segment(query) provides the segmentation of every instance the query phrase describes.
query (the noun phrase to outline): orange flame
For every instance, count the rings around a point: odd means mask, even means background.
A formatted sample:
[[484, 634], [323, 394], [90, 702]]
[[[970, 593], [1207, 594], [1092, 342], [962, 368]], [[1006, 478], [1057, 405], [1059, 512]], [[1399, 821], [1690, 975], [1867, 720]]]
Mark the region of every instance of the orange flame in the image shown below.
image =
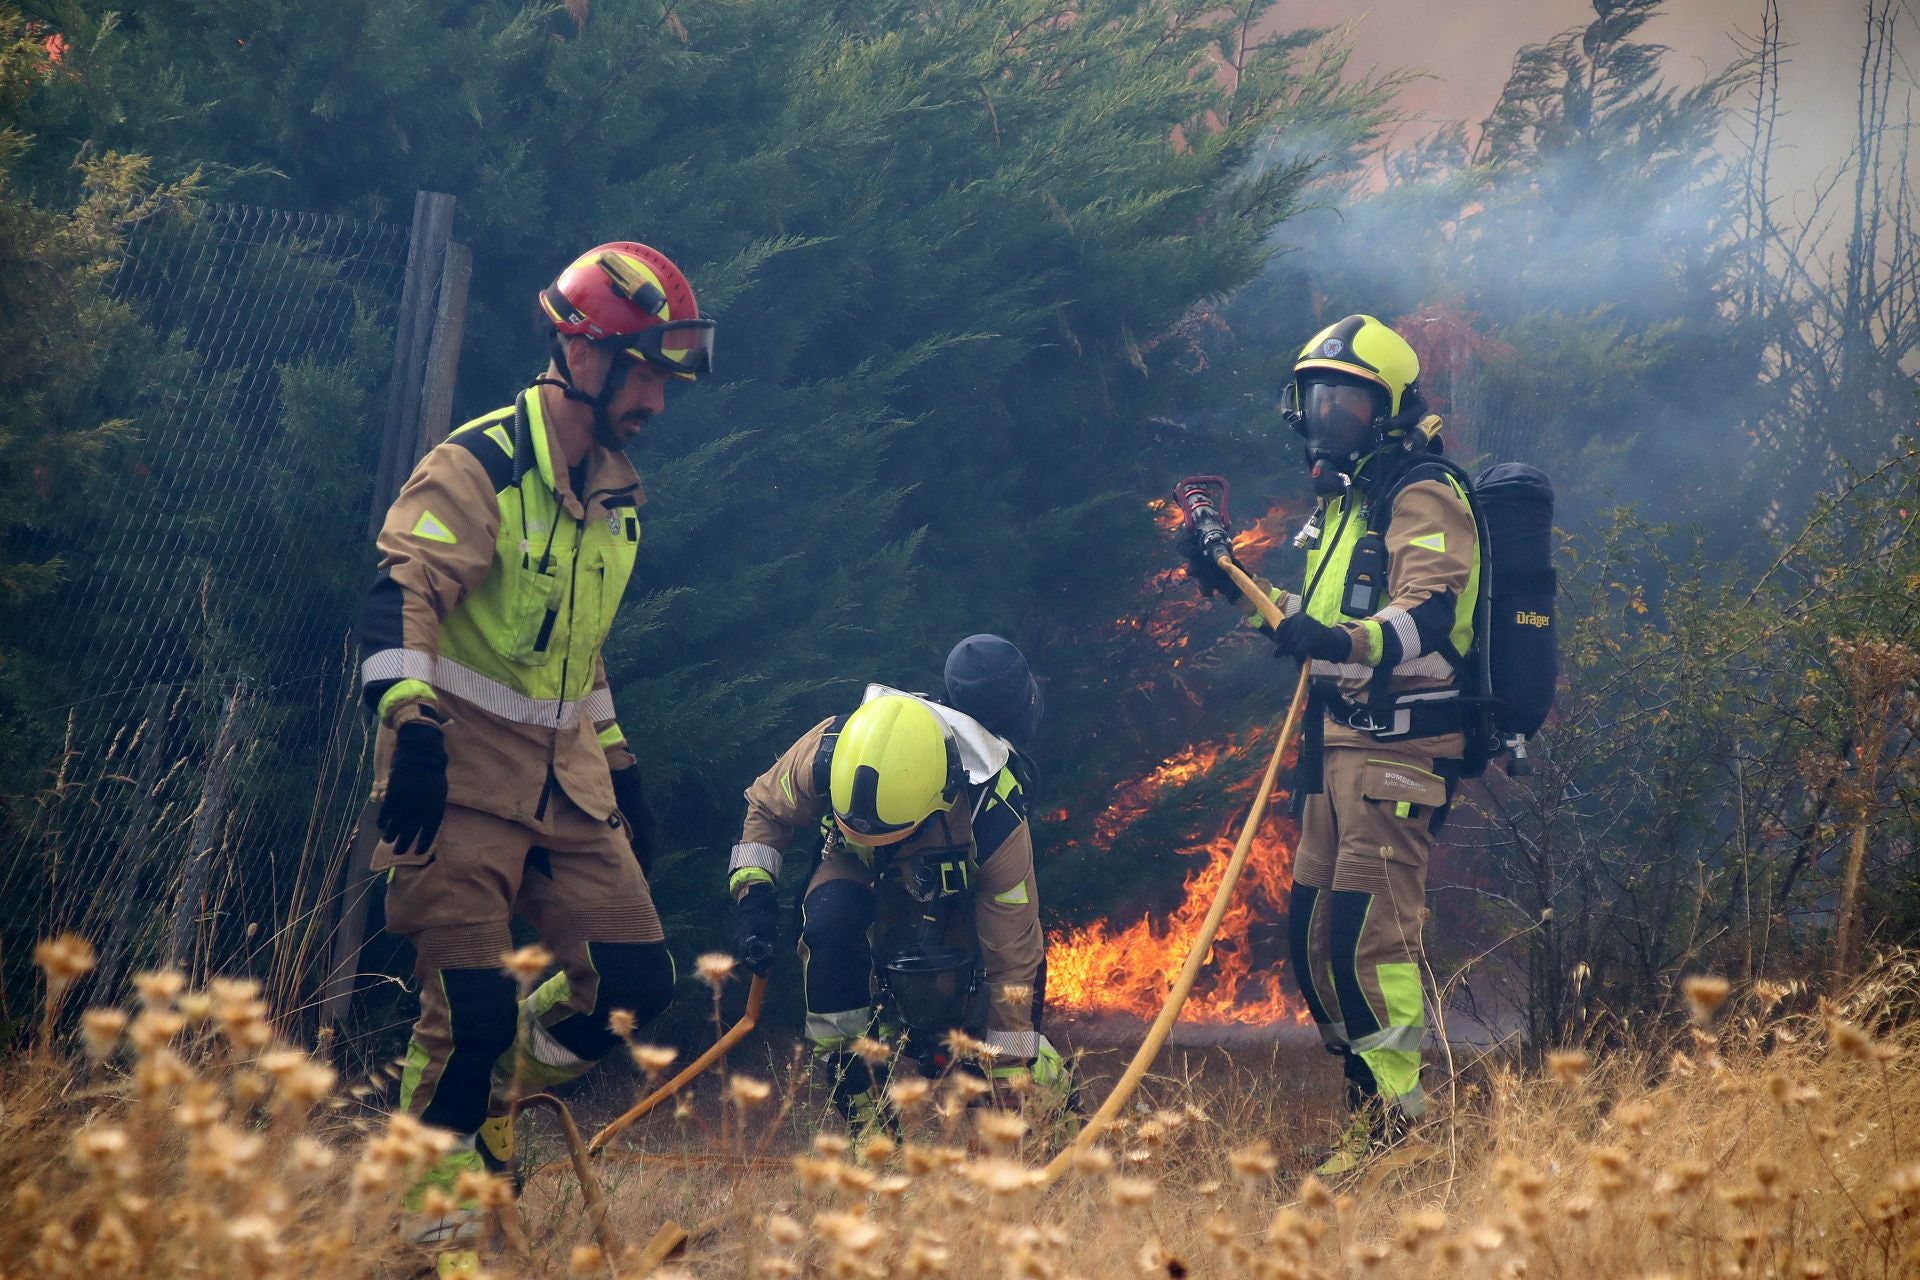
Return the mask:
[[[1047, 949], [1048, 1002], [1058, 1009], [1128, 1013], [1143, 1018], [1155, 1017], [1196, 938], [1222, 881], [1244, 816], [1231, 813], [1212, 838], [1183, 852], [1207, 861], [1185, 877], [1182, 902], [1162, 925], [1147, 916], [1120, 930], [1100, 920], [1056, 938]], [[1182, 1010], [1183, 1022], [1266, 1025], [1278, 1021], [1304, 1022], [1308, 1015], [1284, 993], [1281, 965], [1264, 962], [1257, 972], [1248, 939], [1251, 926], [1284, 912], [1291, 886], [1292, 826], [1270, 812], [1256, 833], [1243, 873], [1207, 958], [1208, 968]], [[1096, 848], [1109, 849], [1120, 834], [1174, 790], [1224, 764], [1254, 765], [1262, 753], [1224, 743], [1182, 749], [1140, 779], [1123, 785], [1094, 823]], [[1255, 780], [1251, 777], [1231, 789], [1249, 793]]]
[[[1224, 816], [1216, 829], [1192, 831], [1183, 853], [1206, 861], [1185, 876], [1181, 903], [1161, 924], [1146, 916], [1121, 929], [1103, 920], [1067, 932], [1050, 942], [1047, 958], [1047, 999], [1055, 1008], [1089, 1012], [1122, 1012], [1143, 1018], [1155, 1017], [1196, 938], [1222, 881], [1244, 819], [1243, 809]], [[1255, 834], [1246, 865], [1206, 960], [1208, 967], [1182, 1010], [1182, 1020], [1217, 1025], [1308, 1021], [1308, 1013], [1282, 990], [1283, 967], [1275, 956], [1262, 956], [1258, 969], [1249, 936], [1255, 926], [1283, 916], [1291, 889], [1292, 825], [1271, 811]], [[1201, 743], [1178, 749], [1141, 777], [1118, 786], [1092, 824], [1092, 846], [1109, 851], [1128, 828], [1178, 790], [1224, 766], [1246, 772], [1228, 790], [1249, 801], [1265, 751], [1258, 731], [1245, 742]], [[1178, 672], [1190, 643], [1190, 624], [1205, 600], [1176, 567], [1149, 576], [1141, 594], [1152, 602], [1139, 614], [1115, 619], [1118, 630], [1143, 634]], [[1251, 571], [1286, 535], [1287, 511], [1278, 504], [1232, 536], [1236, 558]], [[1147, 503], [1155, 522], [1170, 533], [1184, 521], [1176, 503], [1160, 498]], [[1049, 815], [1054, 822], [1068, 819], [1066, 810]]]

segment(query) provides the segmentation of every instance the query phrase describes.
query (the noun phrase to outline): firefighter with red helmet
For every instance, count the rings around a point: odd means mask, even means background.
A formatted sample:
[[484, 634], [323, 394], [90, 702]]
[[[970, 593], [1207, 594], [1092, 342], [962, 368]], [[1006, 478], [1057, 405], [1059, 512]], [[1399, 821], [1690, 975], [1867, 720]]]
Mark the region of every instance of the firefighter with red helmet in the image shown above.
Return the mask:
[[[654, 834], [638, 766], [617, 717], [600, 650], [637, 557], [643, 489], [624, 451], [663, 407], [666, 383], [709, 373], [714, 331], [684, 275], [664, 254], [643, 244], [614, 241], [579, 256], [538, 298], [550, 328], [549, 366], [512, 404], [462, 425], [417, 464], [377, 535], [382, 559], [360, 621], [364, 699], [379, 718], [375, 796], [381, 840], [372, 865], [387, 877], [386, 927], [414, 944], [422, 1007], [404, 1063], [400, 1105], [458, 1140], [430, 1181], [451, 1189], [462, 1172], [505, 1162], [513, 1144], [498, 1085], [515, 1077], [541, 1088], [579, 1075], [619, 1043], [608, 1014], [622, 1009], [642, 1023], [666, 1007], [675, 978], [647, 881]], [[558, 969], [522, 1003], [515, 981], [501, 969], [515, 913], [537, 927]], [[476, 1214], [467, 1209], [417, 1223], [444, 1274], [471, 1267]]]

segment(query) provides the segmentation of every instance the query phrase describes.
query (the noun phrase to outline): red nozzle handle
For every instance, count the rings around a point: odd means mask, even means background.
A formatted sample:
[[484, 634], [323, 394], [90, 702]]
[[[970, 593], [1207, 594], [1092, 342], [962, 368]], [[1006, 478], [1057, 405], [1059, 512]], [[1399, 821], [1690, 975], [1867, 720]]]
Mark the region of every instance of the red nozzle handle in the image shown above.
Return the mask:
[[1196, 532], [1208, 553], [1214, 555], [1230, 553], [1230, 518], [1228, 512], [1229, 484], [1224, 478], [1216, 475], [1197, 475], [1181, 480], [1175, 487], [1175, 496], [1181, 515]]

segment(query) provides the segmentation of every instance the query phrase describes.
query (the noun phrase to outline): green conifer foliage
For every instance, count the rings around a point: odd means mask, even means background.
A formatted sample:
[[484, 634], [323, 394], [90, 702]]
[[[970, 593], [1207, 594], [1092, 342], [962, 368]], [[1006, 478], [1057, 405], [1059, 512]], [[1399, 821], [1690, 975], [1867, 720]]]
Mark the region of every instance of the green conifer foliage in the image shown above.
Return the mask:
[[[635, 454], [650, 493], [640, 570], [608, 653], [622, 719], [668, 807], [668, 845], [710, 849], [737, 819], [738, 789], [785, 739], [856, 698], [865, 678], [929, 687], [947, 645], [970, 630], [1001, 629], [1028, 648], [1048, 682], [1059, 747], [1106, 718], [1103, 658], [1116, 595], [1126, 597], [1166, 552], [1144, 506], [1166, 482], [1152, 423], [1189, 371], [1188, 345], [1173, 337], [1198, 305], [1247, 281], [1324, 157], [1342, 154], [1379, 114], [1378, 91], [1340, 88], [1339, 67], [1308, 34], [1256, 39], [1273, 6], [1257, 0], [1226, 7], [1189, 0], [993, 0], [960, 6], [870, 1], [826, 7], [767, 0], [602, 0], [565, 9], [482, 0], [256, 6], [221, 0], [155, 0], [116, 20], [92, 1], [63, 6], [63, 27], [85, 58], [86, 95], [31, 104], [69, 138], [149, 148], [173, 171], [203, 164], [219, 195], [272, 206], [398, 218], [420, 188], [452, 192], [476, 265], [458, 405], [472, 413], [502, 402], [543, 360], [530, 298], [575, 252], [605, 238], [640, 237], [676, 257], [721, 325], [716, 376], [676, 394]], [[1301, 140], [1276, 164], [1270, 140], [1297, 127]]]

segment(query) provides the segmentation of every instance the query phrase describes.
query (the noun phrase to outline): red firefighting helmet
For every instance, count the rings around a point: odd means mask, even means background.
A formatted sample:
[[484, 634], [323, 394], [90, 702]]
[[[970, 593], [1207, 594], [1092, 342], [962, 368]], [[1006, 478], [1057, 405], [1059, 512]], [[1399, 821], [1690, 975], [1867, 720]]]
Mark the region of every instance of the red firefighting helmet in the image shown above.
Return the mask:
[[593, 248], [572, 262], [539, 297], [540, 305], [559, 335], [580, 336], [688, 380], [711, 370], [715, 321], [701, 317], [692, 287], [677, 266], [661, 252], [637, 242], [611, 242]]

